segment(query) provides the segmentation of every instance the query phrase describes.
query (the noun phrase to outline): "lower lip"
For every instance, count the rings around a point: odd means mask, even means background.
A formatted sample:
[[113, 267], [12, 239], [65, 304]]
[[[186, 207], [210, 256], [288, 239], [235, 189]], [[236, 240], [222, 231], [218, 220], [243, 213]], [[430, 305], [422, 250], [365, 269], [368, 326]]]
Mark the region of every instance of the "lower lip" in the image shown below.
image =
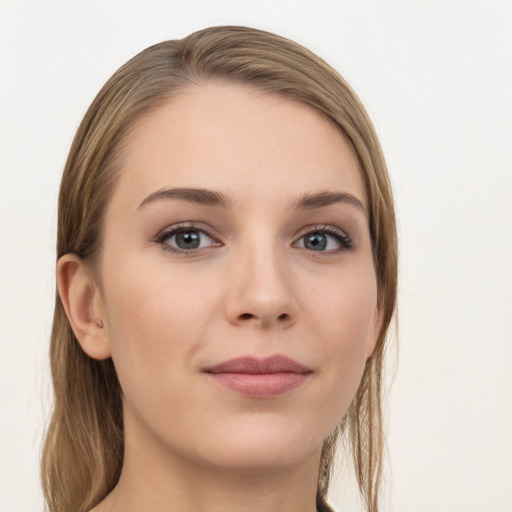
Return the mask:
[[210, 373], [210, 377], [219, 384], [224, 387], [249, 397], [260, 398], [268, 398], [277, 396], [298, 387], [306, 381], [309, 375], [306, 373], [282, 373], [260, 374], [228, 373]]

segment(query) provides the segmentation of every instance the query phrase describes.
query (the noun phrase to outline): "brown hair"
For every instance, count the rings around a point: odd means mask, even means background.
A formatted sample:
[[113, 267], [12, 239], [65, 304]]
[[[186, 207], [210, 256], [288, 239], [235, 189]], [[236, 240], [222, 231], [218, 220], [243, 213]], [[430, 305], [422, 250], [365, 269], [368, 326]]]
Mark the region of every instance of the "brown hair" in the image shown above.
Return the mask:
[[[167, 41], [147, 48], [125, 64], [108, 80], [90, 106], [75, 136], [62, 177], [59, 200], [57, 246], [57, 258], [67, 253], [75, 253], [88, 262], [93, 262], [101, 249], [102, 220], [122, 159], [122, 147], [131, 126], [142, 115], [156, 108], [181, 89], [199, 81], [218, 79], [236, 83], [244, 83], [291, 98], [315, 108], [336, 124], [351, 143], [358, 157], [365, 181], [369, 207], [369, 222], [378, 286], [378, 299], [383, 322], [375, 350], [366, 363], [363, 376], [355, 397], [343, 420], [324, 442], [317, 491], [318, 502], [323, 502], [326, 498], [337, 443], [343, 433], [349, 444], [361, 492], [369, 512], [378, 512], [378, 494], [382, 471], [383, 435], [381, 403], [382, 371], [386, 334], [395, 309], [397, 282], [397, 241], [392, 193], [382, 152], [372, 125], [361, 103], [346, 82], [320, 58], [298, 44], [270, 33], [250, 28], [225, 26], [208, 28], [194, 33], [183, 39]], [[113, 489], [120, 475], [123, 462], [123, 419], [120, 387], [112, 360], [95, 360], [85, 354], [77, 342], [57, 293], [50, 349], [51, 367], [54, 390], [54, 407], [42, 454], [42, 479], [48, 510], [52, 512], [86, 512], [96, 505]]]

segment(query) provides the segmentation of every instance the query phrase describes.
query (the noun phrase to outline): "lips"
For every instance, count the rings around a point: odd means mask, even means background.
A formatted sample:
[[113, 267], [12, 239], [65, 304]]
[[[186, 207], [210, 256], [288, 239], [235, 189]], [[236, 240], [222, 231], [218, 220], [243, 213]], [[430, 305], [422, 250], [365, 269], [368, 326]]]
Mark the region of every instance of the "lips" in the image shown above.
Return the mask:
[[295, 373], [299, 374], [308, 373], [312, 371], [305, 366], [287, 357], [280, 355], [262, 359], [254, 357], [242, 357], [229, 360], [207, 369], [206, 372], [215, 374], [224, 373], [264, 374], [287, 373]]
[[223, 387], [252, 398], [269, 398], [285, 393], [303, 384], [312, 374], [312, 370], [296, 361], [285, 356], [280, 355], [267, 358], [245, 357], [235, 358], [203, 370], [210, 378]]

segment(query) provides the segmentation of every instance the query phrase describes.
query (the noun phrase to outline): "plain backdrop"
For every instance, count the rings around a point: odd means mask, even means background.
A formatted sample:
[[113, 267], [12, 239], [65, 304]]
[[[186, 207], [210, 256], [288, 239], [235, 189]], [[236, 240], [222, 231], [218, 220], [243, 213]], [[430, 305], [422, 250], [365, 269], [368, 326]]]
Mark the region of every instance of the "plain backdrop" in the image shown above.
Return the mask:
[[[396, 194], [401, 245], [399, 347], [391, 359], [394, 381], [388, 399], [389, 458], [383, 512], [512, 512], [512, 0], [446, 1], [282, 1], [192, 0], [187, 2], [163, 1], [0, 1], [0, 511], [5, 512], [42, 511], [43, 503], [39, 486], [38, 463], [41, 440], [51, 401], [47, 356], [54, 292], [56, 205], [58, 185], [69, 146], [80, 119], [101, 85], [122, 63], [150, 44], [183, 36], [206, 25], [243, 24], [273, 31], [302, 43], [327, 60], [350, 82], [368, 109], [383, 144]], [[332, 502], [340, 512], [361, 512], [350, 472], [340, 473], [333, 485]]]

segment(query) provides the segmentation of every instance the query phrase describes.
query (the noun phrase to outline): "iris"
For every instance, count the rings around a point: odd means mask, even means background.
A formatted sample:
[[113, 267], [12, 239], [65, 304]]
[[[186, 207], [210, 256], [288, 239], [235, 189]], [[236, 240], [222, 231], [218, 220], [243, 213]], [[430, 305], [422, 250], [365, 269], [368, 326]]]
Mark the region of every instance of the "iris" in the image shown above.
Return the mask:
[[194, 249], [199, 247], [200, 243], [200, 236], [198, 231], [183, 231], [176, 234], [176, 245], [181, 249]]
[[312, 233], [304, 237], [304, 244], [305, 248], [316, 251], [325, 249], [327, 245], [327, 238], [325, 234], [319, 233]]

